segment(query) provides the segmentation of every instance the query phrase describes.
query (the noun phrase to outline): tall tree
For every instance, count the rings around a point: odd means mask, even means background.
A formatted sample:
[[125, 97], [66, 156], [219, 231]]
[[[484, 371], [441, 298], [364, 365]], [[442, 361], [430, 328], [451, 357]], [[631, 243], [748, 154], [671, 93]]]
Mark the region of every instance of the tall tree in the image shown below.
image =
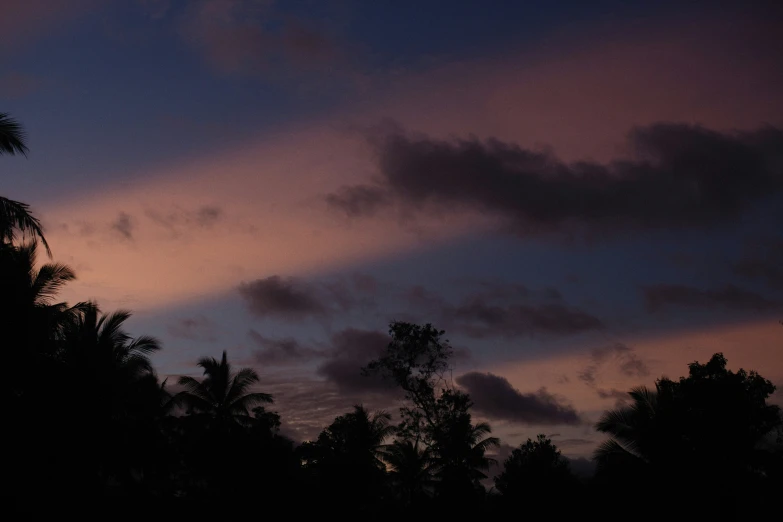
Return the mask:
[[178, 394], [177, 399], [187, 407], [189, 411], [206, 414], [220, 421], [228, 421], [245, 425], [249, 424], [251, 418], [250, 413], [253, 407], [265, 403], [270, 403], [274, 400], [270, 394], [250, 391], [253, 386], [260, 381], [258, 375], [252, 368], [243, 368], [234, 373], [227, 359], [226, 351], [223, 351], [221, 361], [211, 357], [203, 357], [198, 360], [198, 366], [202, 368], [204, 376], [201, 381], [189, 376], [181, 376], [177, 382], [186, 389]]
[[498, 438], [488, 436], [492, 431], [487, 423], [473, 425], [469, 411], [472, 404], [468, 395], [453, 386], [449, 377], [449, 360], [453, 353], [451, 346], [443, 337], [445, 332], [427, 324], [423, 326], [404, 322], [393, 322], [390, 326], [391, 340], [384, 354], [378, 359], [369, 363], [364, 370], [365, 374], [377, 373], [394, 382], [403, 390], [406, 402], [400, 409], [401, 422], [397, 430], [401, 439], [423, 444], [437, 462], [436, 472], [439, 482], [436, 489], [440, 497], [462, 502], [467, 501], [484, 490], [479, 481], [487, 476], [483, 473], [493, 461], [485, 455], [487, 449], [499, 444]]

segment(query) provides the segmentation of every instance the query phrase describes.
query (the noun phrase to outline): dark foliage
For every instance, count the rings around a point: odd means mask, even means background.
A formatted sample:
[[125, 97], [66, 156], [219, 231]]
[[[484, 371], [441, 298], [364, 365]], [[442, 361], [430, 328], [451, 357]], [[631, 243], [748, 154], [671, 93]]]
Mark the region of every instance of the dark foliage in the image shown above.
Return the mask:
[[[0, 198], [0, 328], [6, 365], [0, 383], [0, 399], [5, 407], [2, 503], [8, 520], [49, 519], [78, 515], [83, 519], [192, 518], [225, 520], [247, 516], [376, 520], [472, 519], [476, 517], [521, 517], [558, 519], [611, 515], [641, 519], [745, 520], [772, 513], [783, 483], [783, 446], [780, 409], [766, 403], [776, 387], [755, 372], [730, 371], [721, 353], [705, 364], [691, 363], [687, 378], [657, 380], [655, 390], [636, 388], [629, 392], [630, 404], [605, 413], [595, 428], [611, 437], [595, 451], [599, 470], [594, 480], [578, 480], [552, 441], [543, 434], [513, 450], [489, 493], [484, 487], [492, 461], [487, 451], [499, 445], [488, 424], [472, 420], [472, 398], [451, 382], [449, 362], [454, 350], [434, 326], [395, 322], [390, 325], [388, 348], [363, 371], [382, 378], [404, 396], [396, 425], [388, 412], [370, 412], [362, 406], [336, 418], [315, 440], [298, 445], [280, 433], [281, 416], [267, 409], [274, 397], [256, 389], [261, 379], [251, 368], [233, 369], [224, 350], [219, 360], [208, 356], [197, 361], [203, 376], [178, 378], [179, 394], [157, 377], [149, 356], [162, 348], [156, 338], [130, 335], [124, 330], [130, 312], [103, 313], [95, 303], [66, 304], [57, 300], [59, 290], [76, 276], [66, 265], [36, 262], [39, 242], [45, 246], [40, 225], [25, 205]], [[578, 416], [544, 396], [525, 397], [497, 376], [473, 374], [470, 385], [494, 385], [494, 396], [510, 398], [545, 419], [554, 416], [573, 424]], [[0, 153], [26, 153], [23, 136], [15, 122], [0, 113]]]

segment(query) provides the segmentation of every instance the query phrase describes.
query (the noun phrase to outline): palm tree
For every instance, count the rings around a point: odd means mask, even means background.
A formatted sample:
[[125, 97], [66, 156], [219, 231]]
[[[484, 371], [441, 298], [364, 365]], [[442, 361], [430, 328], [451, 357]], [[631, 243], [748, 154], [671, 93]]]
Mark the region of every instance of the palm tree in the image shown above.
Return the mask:
[[435, 483], [434, 472], [436, 462], [430, 449], [419, 445], [418, 441], [407, 439], [396, 441], [385, 449], [383, 457], [389, 468], [389, 473], [393, 482], [402, 496], [403, 503], [407, 504], [429, 496], [433, 489]]
[[484, 422], [472, 425], [468, 415], [446, 430], [444, 437], [437, 441], [435, 448], [438, 464], [436, 475], [442, 477], [454, 473], [458, 470], [467, 473], [471, 480], [476, 482], [487, 477], [484, 473], [491, 465], [496, 463], [495, 459], [486, 456], [487, 450], [499, 446], [500, 442], [498, 438], [489, 436], [491, 429], [488, 423]]
[[597, 431], [608, 434], [612, 437], [600, 444], [593, 455], [599, 470], [603, 470], [610, 466], [632, 469], [649, 464], [651, 460], [655, 460], [655, 455], [661, 453], [658, 448], [665, 446], [665, 441], [661, 436], [660, 421], [659, 395], [660, 389], [657, 384], [655, 392], [643, 386], [633, 388], [629, 393], [631, 401], [629, 405], [606, 411], [595, 425]]
[[378, 411], [371, 414], [363, 405], [354, 405], [354, 411], [339, 417], [319, 436], [318, 443], [330, 447], [334, 453], [339, 455], [344, 454], [361, 460], [366, 456], [375, 468], [384, 469], [385, 442], [394, 432], [395, 428], [391, 424], [391, 415], [384, 411]]
[[[46, 249], [47, 253], [51, 256], [51, 252], [43, 233], [43, 228], [39, 220], [33, 216], [26, 204], [0, 196], [0, 241], [11, 242], [15, 240], [17, 230], [24, 236], [29, 235], [40, 240]], [[28, 150], [25, 141], [25, 134], [20, 124], [5, 113], [0, 113], [0, 155], [6, 154], [10, 155], [21, 154], [26, 156]]]
[[192, 377], [182, 375], [177, 382], [186, 389], [177, 395], [177, 401], [186, 406], [188, 410], [207, 414], [222, 421], [231, 420], [240, 424], [248, 424], [251, 419], [250, 413], [254, 406], [264, 403], [270, 403], [274, 400], [270, 394], [248, 391], [260, 380], [257, 374], [252, 368], [242, 368], [237, 373], [232, 372], [231, 367], [227, 360], [226, 351], [223, 351], [221, 362], [211, 357], [203, 357], [198, 360], [198, 366], [203, 369], [204, 378], [200, 381]]
[[85, 393], [99, 392], [100, 396], [95, 398], [104, 404], [105, 410], [115, 415], [123, 415], [136, 408], [136, 399], [143, 396], [139, 392], [141, 387], [158, 389], [149, 355], [161, 349], [158, 340], [150, 336], [131, 337], [123, 328], [124, 324], [131, 316], [130, 312], [120, 310], [110, 314], [102, 314], [96, 303], [84, 303], [64, 328], [59, 357], [65, 364], [68, 372], [79, 377]]
[[52, 341], [62, 336], [64, 326], [78, 314], [84, 304], [69, 307], [65, 302], [57, 302], [56, 297], [64, 285], [75, 279], [75, 274], [68, 266], [58, 263], [48, 263], [37, 268], [37, 243], [29, 243], [21, 246], [0, 243], [0, 271], [2, 275], [0, 282], [0, 293], [3, 297], [0, 301], [0, 320], [4, 326], [3, 330], [12, 337], [11, 345], [25, 346], [27, 350], [16, 350], [17, 355], [46, 352]]

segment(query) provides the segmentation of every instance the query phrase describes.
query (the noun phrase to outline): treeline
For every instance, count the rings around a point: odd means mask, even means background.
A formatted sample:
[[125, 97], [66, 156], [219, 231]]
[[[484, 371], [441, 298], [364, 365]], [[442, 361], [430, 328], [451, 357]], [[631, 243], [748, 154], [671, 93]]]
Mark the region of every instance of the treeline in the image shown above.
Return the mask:
[[[755, 372], [731, 372], [720, 353], [705, 364], [691, 363], [687, 378], [657, 380], [655, 389], [637, 388], [629, 392], [628, 405], [606, 412], [594, 427], [608, 437], [595, 452], [597, 474], [591, 479], [577, 479], [553, 442], [543, 434], [522, 444], [504, 461], [491, 489], [485, 488], [493, 448], [499, 445], [488, 424], [472, 419], [470, 397], [447, 379], [452, 350], [440, 331], [429, 325], [392, 322], [387, 352], [361, 371], [380, 375], [398, 387], [404, 399], [398, 413], [372, 412], [359, 405], [337, 418], [314, 440], [298, 444], [280, 433], [281, 420], [253, 369], [232, 367], [226, 356], [198, 360], [202, 378], [180, 377], [175, 386], [158, 377], [149, 357], [162, 347], [154, 337], [132, 337], [123, 328], [129, 312], [103, 313], [95, 303], [66, 304], [58, 300], [58, 291], [76, 276], [66, 265], [38, 260], [47, 248], [40, 224], [23, 204], [0, 197], [0, 340], [5, 358], [0, 388], [6, 412], [3, 424], [3, 510], [13, 520], [76, 515], [88, 520], [181, 517], [196, 519], [337, 517], [344, 520], [463, 519], [494, 517], [567, 519], [578, 517], [742, 520], [777, 513], [783, 484], [783, 449], [780, 409], [766, 403], [775, 386]], [[0, 153], [26, 152], [19, 126], [0, 114]]]

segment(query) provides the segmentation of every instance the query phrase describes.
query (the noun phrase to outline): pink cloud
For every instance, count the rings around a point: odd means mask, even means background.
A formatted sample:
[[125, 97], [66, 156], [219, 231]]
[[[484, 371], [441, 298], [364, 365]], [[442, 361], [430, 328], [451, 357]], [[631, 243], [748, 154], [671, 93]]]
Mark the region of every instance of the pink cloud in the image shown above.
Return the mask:
[[[79, 198], [43, 206], [56, 254], [73, 256], [78, 263], [89, 253], [91, 270], [74, 289], [74, 296], [112, 299], [131, 294], [137, 306], [159, 306], [231, 291], [240, 281], [277, 274], [292, 275], [326, 271], [385, 256], [397, 255], [430, 245], [432, 238], [449, 241], [482, 228], [488, 221], [471, 215], [441, 215], [414, 224], [403, 215], [390, 214], [358, 224], [328, 213], [322, 197], [340, 186], [364, 181], [378, 173], [366, 143], [366, 130], [391, 117], [406, 128], [439, 136], [475, 134], [554, 148], [564, 158], [612, 158], [630, 126], [661, 120], [696, 122], [715, 128], [754, 127], [762, 122], [783, 123], [783, 97], [776, 96], [783, 73], [772, 65], [775, 37], [762, 25], [749, 41], [746, 29], [729, 20], [705, 22], [695, 28], [673, 25], [602, 34], [599, 40], [569, 37], [544, 50], [509, 53], [496, 59], [447, 64], [430, 71], [399, 76], [377, 94], [367, 95], [317, 121], [301, 122], [220, 153], [207, 161], [183, 161], [144, 176], [145, 181], [133, 187], [106, 187]], [[189, 215], [205, 205], [217, 208], [223, 213], [211, 229], [183, 226]], [[209, 19], [234, 23], [233, 2], [216, 2]], [[132, 241], [118, 237], [111, 226], [120, 211], [127, 213]], [[181, 215], [174, 243], [172, 229], [149, 218], [151, 209], [159, 215]], [[71, 224], [70, 230], [82, 229], [75, 221], [87, 222], [96, 231], [92, 234], [69, 233], [55, 224]]]

